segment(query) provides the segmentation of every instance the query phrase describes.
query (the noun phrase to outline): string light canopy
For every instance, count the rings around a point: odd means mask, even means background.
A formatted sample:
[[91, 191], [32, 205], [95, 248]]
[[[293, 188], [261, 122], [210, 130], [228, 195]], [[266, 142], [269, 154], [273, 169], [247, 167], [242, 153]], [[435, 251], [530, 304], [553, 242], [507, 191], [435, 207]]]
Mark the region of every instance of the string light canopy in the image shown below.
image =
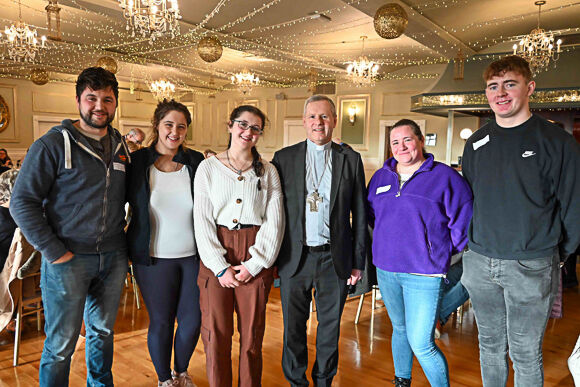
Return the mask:
[[533, 29], [530, 33], [522, 38], [518, 45], [514, 43], [513, 50], [513, 54], [520, 56], [528, 61], [531, 70], [534, 75], [542, 71], [547, 71], [549, 67], [550, 61], [552, 61], [555, 69], [561, 50], [562, 39], [558, 39], [556, 44], [558, 48], [554, 49], [554, 34], [550, 31], [546, 31], [540, 27], [541, 6], [546, 4], [545, 0], [534, 2], [538, 7], [538, 21], [537, 28]]
[[237, 86], [240, 92], [245, 95], [250, 93], [253, 87], [259, 85], [260, 81], [259, 77], [249, 71], [250, 70], [245, 69], [240, 72], [236, 73], [231, 76], [231, 81], [233, 85]]
[[379, 65], [372, 61], [367, 58], [364, 54], [364, 42], [367, 36], [361, 36], [362, 44], [361, 56], [356, 60], [349, 64], [347, 68], [347, 72], [348, 76], [353, 83], [358, 87], [366, 86], [370, 86], [374, 85], [375, 80], [377, 76]]
[[126, 30], [132, 32], [132, 36], [139, 32], [143, 37], [148, 37], [153, 41], [158, 37], [169, 35], [173, 38], [180, 33], [178, 20], [182, 18], [177, 1], [178, 0], [119, 0], [120, 6], [123, 10], [123, 15], [127, 22]]
[[164, 79], [154, 81], [150, 83], [150, 90], [154, 96], [156, 100], [161, 101], [165, 99], [170, 100], [172, 99], [175, 92], [175, 85], [169, 81]]
[[40, 48], [45, 48], [46, 37], [42, 36], [39, 43], [38, 39], [37, 30], [30, 27], [22, 20], [21, 8], [21, 4], [20, 0], [18, 1], [19, 11], [19, 20], [17, 23], [5, 28], [4, 33], [6, 35], [8, 56], [12, 60], [19, 62], [33, 62]]

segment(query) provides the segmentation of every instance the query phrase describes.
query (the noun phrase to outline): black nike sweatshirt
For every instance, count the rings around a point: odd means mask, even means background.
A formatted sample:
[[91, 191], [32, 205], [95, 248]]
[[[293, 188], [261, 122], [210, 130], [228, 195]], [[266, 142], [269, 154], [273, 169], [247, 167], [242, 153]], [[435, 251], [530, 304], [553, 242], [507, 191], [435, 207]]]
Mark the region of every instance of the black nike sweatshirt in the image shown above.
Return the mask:
[[550, 256], [557, 247], [562, 257], [572, 254], [580, 243], [580, 146], [572, 136], [559, 127], [533, 114], [525, 123], [512, 128], [502, 128], [494, 121], [483, 126], [468, 139], [464, 150], [462, 167], [464, 176], [471, 186], [474, 196], [474, 209], [469, 231], [469, 248], [480, 254], [493, 258], [508, 259], [531, 259]]

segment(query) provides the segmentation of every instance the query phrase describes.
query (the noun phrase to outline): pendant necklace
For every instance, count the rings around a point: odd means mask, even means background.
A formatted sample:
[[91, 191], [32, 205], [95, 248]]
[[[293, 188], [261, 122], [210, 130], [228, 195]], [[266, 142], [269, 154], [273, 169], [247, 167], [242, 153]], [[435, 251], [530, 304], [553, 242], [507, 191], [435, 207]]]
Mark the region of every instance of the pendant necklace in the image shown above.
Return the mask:
[[[243, 169], [239, 169], [234, 166], [231, 162], [229, 156], [229, 150], [230, 149], [226, 150], [226, 155], [228, 163], [232, 170], [240, 177], [245, 168]], [[240, 180], [239, 177], [238, 179]], [[245, 164], [244, 165], [245, 167]]]
[[315, 180], [313, 176], [314, 164], [311, 160], [310, 166], [311, 164], [311, 169], [310, 178], [314, 191], [307, 196], [307, 203], [309, 204], [309, 208], [310, 212], [318, 212], [319, 208], [318, 204], [323, 202], [323, 197], [319, 195], [318, 191], [326, 170], [328, 162], [328, 152], [329, 151], [325, 150], [325, 157], [324, 168], [320, 177], [317, 184], [315, 186]]

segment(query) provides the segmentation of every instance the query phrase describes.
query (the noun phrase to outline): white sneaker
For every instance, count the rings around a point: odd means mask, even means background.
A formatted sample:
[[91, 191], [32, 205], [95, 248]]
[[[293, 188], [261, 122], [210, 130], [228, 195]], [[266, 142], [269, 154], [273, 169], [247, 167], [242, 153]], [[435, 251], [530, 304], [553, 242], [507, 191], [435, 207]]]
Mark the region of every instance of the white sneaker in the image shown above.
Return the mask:
[[159, 381], [158, 382], [158, 387], [178, 387], [179, 385], [179, 383], [177, 379], [169, 379], [163, 382]]
[[568, 366], [573, 378], [576, 387], [580, 387], [580, 336], [579, 336], [576, 344], [574, 349], [572, 353], [568, 359]]
[[183, 387], [197, 387], [193, 381], [192, 380], [187, 371], [178, 374], [174, 371], [172, 371], [172, 377], [174, 378], [173, 380], [177, 382], [176, 386]]

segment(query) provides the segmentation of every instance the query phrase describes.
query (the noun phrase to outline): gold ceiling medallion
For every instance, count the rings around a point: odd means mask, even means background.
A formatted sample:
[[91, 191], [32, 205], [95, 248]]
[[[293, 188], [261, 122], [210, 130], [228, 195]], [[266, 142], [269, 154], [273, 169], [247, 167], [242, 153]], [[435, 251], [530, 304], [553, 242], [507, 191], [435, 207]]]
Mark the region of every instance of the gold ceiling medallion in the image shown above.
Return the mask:
[[109, 56], [104, 56], [100, 58], [99, 58], [97, 62], [97, 67], [101, 67], [108, 71], [109, 71], [114, 74], [116, 74], [118, 70], [118, 65], [114, 58], [113, 58]]
[[236, 86], [241, 93], [245, 95], [251, 93], [253, 87], [258, 85], [260, 81], [259, 77], [249, 71], [250, 70], [245, 69], [240, 72], [236, 73], [231, 76], [231, 80], [232, 84]]
[[167, 35], [173, 38], [180, 33], [179, 26], [179, 21], [182, 17], [179, 10], [177, 0], [119, 0], [120, 6], [123, 10], [123, 15], [127, 22], [126, 31], [131, 31], [133, 37], [137, 33], [144, 37], [150, 38], [150, 43], [159, 37]]
[[361, 56], [356, 60], [355, 60], [348, 65], [346, 70], [349, 78], [357, 87], [369, 86], [373, 86], [377, 76], [379, 65], [372, 61], [367, 58], [364, 54], [364, 42], [367, 36], [361, 36], [362, 44]]
[[41, 68], [35, 68], [31, 70], [30, 75], [30, 79], [34, 84], [39, 85], [44, 85], [49, 82], [49, 75], [47, 71]]
[[213, 37], [204, 37], [198, 42], [197, 51], [200, 58], [206, 62], [211, 63], [215, 62], [221, 58], [223, 52], [223, 48], [221, 42], [217, 38], [212, 36]]
[[556, 44], [558, 48], [554, 49], [554, 35], [552, 31], [546, 31], [540, 28], [540, 24], [541, 6], [546, 4], [546, 1], [542, 0], [534, 3], [538, 8], [538, 17], [537, 28], [533, 29], [530, 33], [522, 38], [518, 45], [514, 43], [513, 50], [513, 54], [522, 57], [528, 62], [533, 75], [537, 75], [539, 72], [548, 70], [550, 61], [552, 61], [555, 69], [561, 50], [562, 39], [558, 39]]
[[173, 98], [175, 91], [175, 85], [170, 81], [163, 79], [159, 79], [161, 80], [154, 81], [149, 85], [150, 90], [154, 96], [156, 100], [161, 102], [165, 99], [169, 101]]
[[[20, 0], [18, 1], [19, 11], [19, 20], [17, 23], [5, 28], [4, 32], [7, 46], [8, 56], [11, 60], [29, 62], [33, 62], [40, 48], [44, 48], [45, 46], [46, 37], [42, 36], [39, 43], [38, 39], [37, 30], [29, 26], [22, 20], [21, 9], [21, 4]], [[2, 37], [0, 33], [0, 40]]]
[[1, 132], [7, 128], [10, 122], [10, 112], [9, 107], [5, 100], [4, 100], [2, 96], [0, 96], [0, 132]]
[[387, 39], [393, 39], [397, 38], [403, 34], [408, 24], [408, 17], [406, 12], [399, 4], [393, 3], [389, 3], [380, 7], [375, 13], [373, 22], [375, 30], [380, 37]]

